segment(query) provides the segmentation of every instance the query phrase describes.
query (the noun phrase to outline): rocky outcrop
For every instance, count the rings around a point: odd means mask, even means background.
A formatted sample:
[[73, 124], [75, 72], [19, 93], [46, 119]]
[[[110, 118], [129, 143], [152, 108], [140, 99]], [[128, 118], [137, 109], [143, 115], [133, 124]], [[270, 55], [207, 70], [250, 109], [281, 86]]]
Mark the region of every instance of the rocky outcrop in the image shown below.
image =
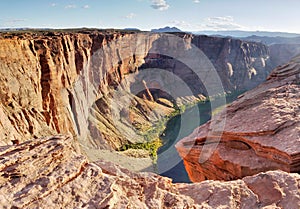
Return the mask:
[[110, 163], [99, 162], [98, 164], [88, 163], [87, 159], [81, 155], [77, 154], [71, 146], [74, 142], [73, 137], [55, 136], [26, 142], [16, 146], [11, 146], [1, 147], [1, 176], [0, 180], [1, 184], [1, 189], [0, 206], [6, 208], [58, 208], [56, 207], [68, 208], [152, 208], [164, 206], [175, 207], [184, 207], [192, 204], [192, 200], [176, 193], [176, 187], [172, 185], [170, 180], [153, 174], [134, 174], [125, 169], [121, 168]]
[[[300, 109], [299, 105], [300, 93], [300, 56], [284, 66], [276, 68], [268, 78], [266, 82], [254, 89], [246, 93], [216, 116], [217, 120], [211, 121], [198, 128], [189, 136], [180, 141], [176, 146], [179, 153], [183, 159], [187, 171], [192, 181], [197, 182], [209, 179], [214, 179], [229, 180], [236, 179], [266, 171], [279, 169], [289, 172], [300, 172]], [[223, 132], [211, 132], [213, 126], [217, 126], [225, 122]]]
[[1, 163], [0, 170], [0, 208], [7, 208], [134, 208], [247, 208], [251, 209], [258, 208], [284, 208], [295, 209], [300, 207], [300, 197], [299, 190], [300, 176], [296, 174], [290, 174], [280, 171], [273, 171], [231, 182], [207, 181], [195, 184], [172, 184], [170, 179], [150, 173], [134, 173], [108, 162], [101, 161], [94, 163], [89, 163], [87, 159], [75, 151], [76, 145], [75, 141], [71, 136], [60, 136], [47, 137], [24, 142], [18, 145], [4, 146], [0, 147], [0, 159]]
[[250, 177], [246, 177], [241, 180], [227, 182], [213, 181], [205, 181], [200, 183], [188, 184], [178, 184], [179, 192], [192, 198], [196, 204], [196, 208], [207, 208], [211, 209], [218, 208], [254, 209], [263, 208], [272, 208], [295, 209], [300, 207], [299, 198], [299, 174], [290, 174], [280, 171], [270, 171], [265, 173], [260, 173]]

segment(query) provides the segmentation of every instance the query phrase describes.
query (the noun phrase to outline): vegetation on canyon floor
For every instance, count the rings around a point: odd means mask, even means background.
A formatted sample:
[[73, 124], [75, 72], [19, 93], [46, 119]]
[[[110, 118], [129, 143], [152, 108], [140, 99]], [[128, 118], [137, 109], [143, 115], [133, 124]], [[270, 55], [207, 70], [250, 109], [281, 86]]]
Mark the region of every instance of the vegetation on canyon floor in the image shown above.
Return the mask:
[[156, 162], [157, 158], [157, 152], [158, 148], [162, 146], [162, 141], [158, 138], [155, 139], [151, 141], [148, 141], [144, 143], [126, 144], [122, 146], [119, 150], [120, 151], [125, 151], [129, 149], [137, 149], [146, 150], [148, 151], [151, 158], [153, 159], [154, 163]]
[[[163, 146], [171, 143], [167, 141], [161, 136], [164, 135], [165, 130], [167, 127], [167, 123], [173, 118], [182, 114], [186, 111], [195, 107], [198, 106], [200, 112], [211, 112], [210, 114], [212, 115], [216, 114], [224, 108], [226, 104], [224, 104], [217, 108], [212, 111], [210, 107], [210, 103], [221, 98], [224, 98], [224, 95], [217, 95], [212, 97], [178, 106], [179, 105], [174, 105], [174, 111], [170, 114], [162, 118], [158, 121], [154, 123], [151, 127], [148, 127], [140, 132], [140, 133], [144, 138], [146, 142], [138, 143], [126, 144], [120, 147], [118, 151], [125, 151], [131, 149], [142, 150], [146, 150], [149, 152], [149, 156], [152, 158], [154, 165], [157, 161], [157, 151]], [[229, 93], [225, 94], [227, 104], [231, 102], [245, 91], [236, 91]], [[201, 122], [207, 122], [206, 121]]]

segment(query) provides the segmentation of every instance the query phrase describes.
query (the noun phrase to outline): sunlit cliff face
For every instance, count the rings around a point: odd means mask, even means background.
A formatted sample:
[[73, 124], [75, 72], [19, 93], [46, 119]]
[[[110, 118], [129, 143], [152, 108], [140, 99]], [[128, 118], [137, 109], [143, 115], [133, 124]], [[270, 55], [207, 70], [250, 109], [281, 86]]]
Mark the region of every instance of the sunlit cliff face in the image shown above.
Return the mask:
[[[3, 139], [2, 144], [7, 144], [16, 139], [22, 141], [28, 139], [56, 133], [68, 133], [89, 138], [85, 142], [91, 147], [110, 149], [116, 149], [124, 144], [142, 141], [143, 137], [136, 134], [137, 127], [131, 126], [137, 122], [144, 127], [151, 127], [154, 122], [174, 110], [170, 103], [157, 102], [160, 98], [164, 98], [171, 102], [191, 102], [203, 98], [210, 89], [205, 89], [202, 82], [186, 64], [177, 60], [175, 56], [166, 56], [163, 51], [167, 49], [176, 55], [180, 55], [191, 50], [192, 45], [199, 47], [215, 67], [225, 92], [251, 88], [263, 81], [268, 73], [268, 50], [263, 44], [247, 43], [239, 40], [179, 34], [180, 44], [169, 40], [161, 34], [114, 32], [84, 31], [75, 33], [34, 33], [10, 35], [3, 35], [0, 40], [0, 62], [1, 104], [0, 109], [1, 119], [0, 134]], [[178, 93], [180, 90], [169, 77], [145, 79], [146, 74], [152, 68], [161, 69], [180, 78], [188, 86], [189, 94], [175, 97], [163, 88], [172, 85]], [[122, 99], [116, 100], [113, 93], [120, 88], [129, 92], [132, 107], [130, 112], [122, 109]], [[126, 120], [119, 122], [119, 126], [123, 127], [122, 132], [117, 128], [110, 107], [113, 102], [118, 106], [119, 116], [126, 116]], [[144, 91], [148, 88], [155, 101], [150, 104]], [[141, 91], [134, 91], [134, 87], [139, 81], [143, 87]], [[126, 86], [123, 82], [130, 75], [136, 75]], [[186, 96], [192, 99], [180, 99]], [[197, 60], [196, 56], [191, 60]]]

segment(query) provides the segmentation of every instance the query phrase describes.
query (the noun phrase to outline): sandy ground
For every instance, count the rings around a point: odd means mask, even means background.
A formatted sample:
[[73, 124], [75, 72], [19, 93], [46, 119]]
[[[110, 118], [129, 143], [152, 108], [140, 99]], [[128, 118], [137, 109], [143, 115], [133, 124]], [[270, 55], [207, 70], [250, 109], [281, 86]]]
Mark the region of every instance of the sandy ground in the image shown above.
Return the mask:
[[85, 149], [83, 148], [82, 150], [84, 154], [88, 157], [91, 162], [95, 162], [99, 160], [104, 160], [112, 162], [130, 170], [138, 172], [141, 171], [151, 172], [155, 172], [155, 167], [153, 163], [153, 160], [149, 157], [138, 158], [132, 157], [112, 151], [108, 150], [90, 149]]

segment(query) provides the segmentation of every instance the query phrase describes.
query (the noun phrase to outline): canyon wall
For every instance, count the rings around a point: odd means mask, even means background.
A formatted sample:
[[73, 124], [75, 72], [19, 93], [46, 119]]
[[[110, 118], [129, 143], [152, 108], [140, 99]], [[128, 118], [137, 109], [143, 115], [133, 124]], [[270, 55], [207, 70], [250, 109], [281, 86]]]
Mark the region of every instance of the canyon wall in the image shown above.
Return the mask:
[[264, 81], [274, 67], [274, 64], [270, 62], [270, 58], [269, 49], [266, 45], [260, 43], [250, 42], [246, 42], [241, 40], [230, 38], [226, 38], [202, 36], [199, 36], [191, 41], [191, 42], [201, 49], [211, 61], [214, 65], [220, 76], [225, 87], [230, 89], [239, 91], [244, 90], [248, 90], [253, 88]]
[[242, 38], [242, 40], [248, 41], [252, 42], [252, 41], [261, 43], [267, 45], [269, 49], [270, 57], [270, 61], [273, 65], [275, 67], [281, 65], [283, 65], [288, 62], [295, 57], [300, 54], [300, 37], [289, 37], [291, 38], [276, 36], [278, 37], [273, 37], [263, 36], [265, 37], [257, 36], [249, 36], [251, 37]]
[[[287, 64], [283, 66], [278, 67], [271, 73], [266, 82], [240, 96], [239, 99], [234, 102], [222, 111], [217, 117], [216, 121], [213, 120], [199, 127], [189, 136], [181, 140], [176, 146], [177, 149], [184, 161], [185, 166], [191, 180], [197, 182], [208, 179], [221, 180], [229, 180], [238, 179], [261, 172], [278, 169], [289, 172], [300, 172], [300, 109], [299, 105], [300, 95], [300, 57], [298, 56]], [[213, 126], [217, 126], [224, 121], [225, 125], [222, 133], [214, 132], [211, 131]]]
[[270, 61], [276, 66], [283, 65], [293, 58], [300, 54], [300, 46], [299, 42], [297, 43], [291, 44], [285, 43], [287, 44], [281, 43], [283, 44], [273, 44], [269, 46], [270, 54]]
[[[137, 68], [143, 61], [155, 36], [147, 36], [149, 43], [145, 43], [139, 48], [135, 47], [140, 39], [145, 42], [144, 36], [139, 36], [129, 34], [113, 33], [108, 34], [98, 33], [50, 34], [28, 34], [1, 38], [1, 114], [2, 112], [1, 123], [2, 144], [14, 140], [19, 140], [57, 133], [70, 133], [74, 135], [80, 135], [89, 124], [89, 107], [99, 104], [104, 118], [109, 108], [105, 109], [105, 99], [99, 100], [106, 97], [110, 92], [121, 80], [124, 75], [130, 72], [135, 72]], [[110, 138], [99, 143], [103, 146], [115, 148], [127, 140], [112, 129], [108, 136], [104, 132], [103, 139]], [[107, 122], [105, 129], [109, 129], [110, 121], [98, 121], [102, 124]], [[110, 42], [105, 52], [101, 50]], [[121, 45], [115, 40], [121, 40]]]
[[[199, 78], [195, 77], [195, 73], [185, 63], [174, 59], [191, 50], [193, 45], [199, 47], [210, 60], [216, 69], [226, 92], [249, 89], [259, 84], [265, 79], [270, 67], [268, 63], [269, 56], [267, 47], [261, 44], [244, 42], [239, 40], [182, 34], [169, 35], [152, 33], [112, 31], [82, 30], [83, 31], [45, 32], [2, 33], [0, 40], [0, 115], [0, 136], [2, 145], [21, 142], [28, 139], [59, 133], [71, 134], [88, 147], [106, 149], [119, 149], [122, 145], [130, 143], [143, 142], [151, 127], [164, 116], [174, 111], [174, 100], [181, 98], [181, 104], [194, 102], [207, 96], [207, 91]], [[159, 80], [160, 84], [143, 82], [136, 77], [131, 78], [130, 75], [138, 75], [142, 72], [146, 72], [148, 68], [157, 68], [164, 69], [183, 79], [184, 83], [191, 89], [191, 95], [181, 95], [177, 98], [165, 97], [163, 92], [154, 93], [155, 88], [173, 85], [179, 89], [174, 82], [166, 77]], [[134, 82], [143, 85], [145, 91], [139, 94], [133, 90]], [[120, 97], [117, 92], [128, 92], [127, 97]], [[168, 57], [166, 51], [172, 51], [174, 57]], [[168, 98], [172, 103], [164, 102], [160, 97]], [[177, 37], [178, 43], [170, 37]], [[197, 57], [191, 58], [197, 61]]]

